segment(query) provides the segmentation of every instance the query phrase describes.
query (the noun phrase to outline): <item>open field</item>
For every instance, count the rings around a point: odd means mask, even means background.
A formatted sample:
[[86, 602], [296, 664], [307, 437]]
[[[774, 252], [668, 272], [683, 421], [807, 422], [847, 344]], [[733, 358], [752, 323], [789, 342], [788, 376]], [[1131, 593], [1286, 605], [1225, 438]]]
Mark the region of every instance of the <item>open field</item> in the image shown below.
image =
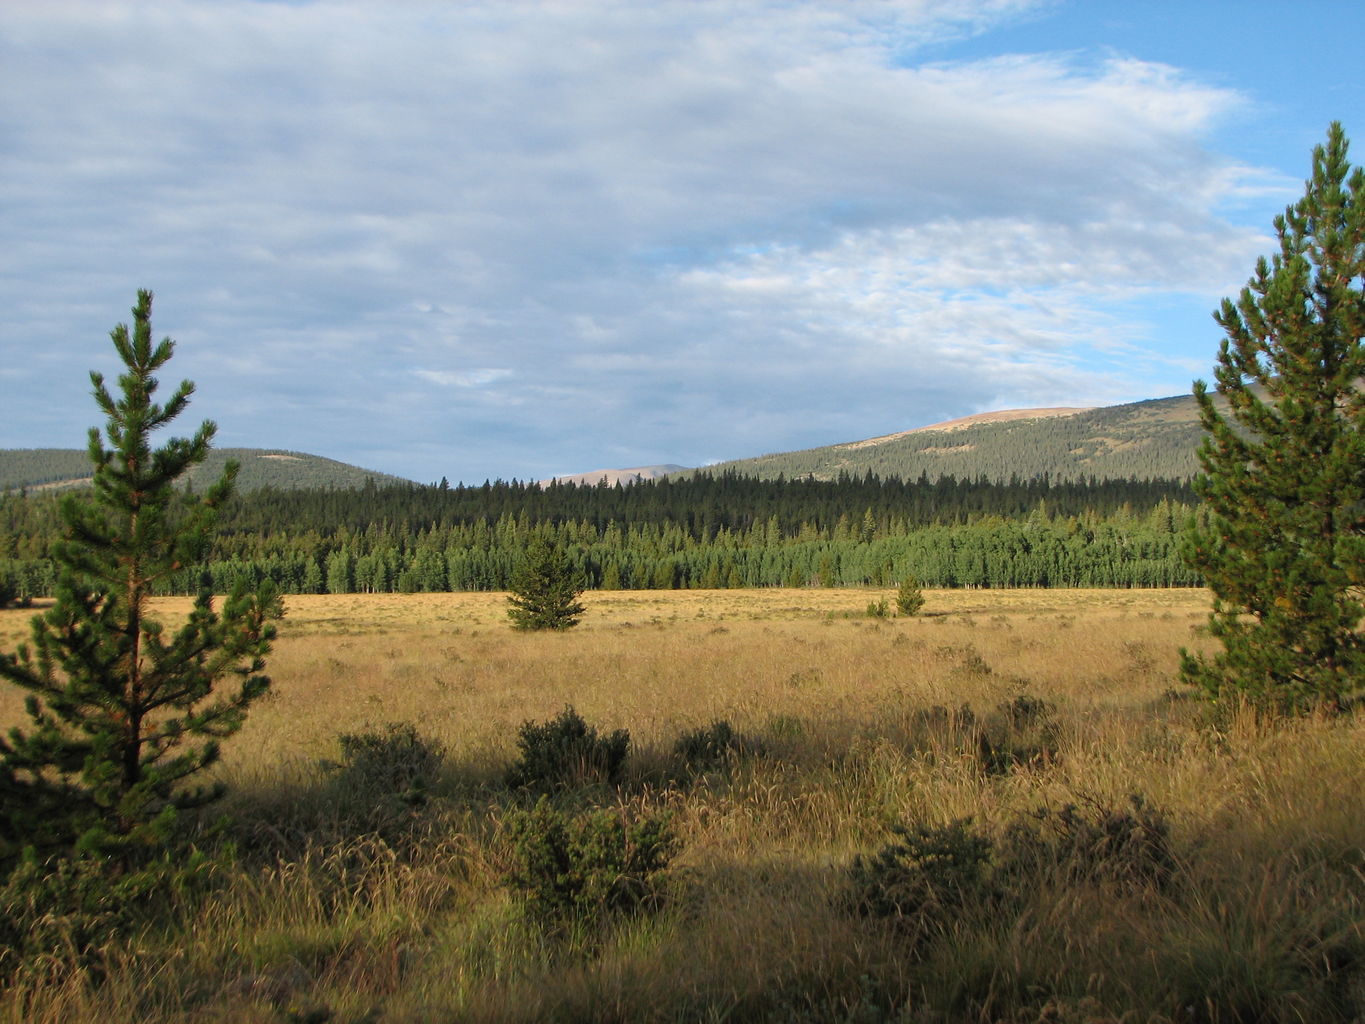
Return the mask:
[[[921, 617], [870, 619], [868, 590], [592, 592], [583, 625], [563, 635], [513, 633], [501, 594], [291, 597], [269, 669], [275, 686], [223, 754], [236, 849], [209, 895], [183, 900], [136, 938], [107, 949], [108, 977], [85, 970], [22, 977], [0, 1000], [2, 1021], [886, 1020], [1133, 1021], [1345, 1020], [1362, 1011], [1365, 731], [1357, 719], [1265, 727], [1235, 714], [1214, 729], [1208, 708], [1177, 693], [1178, 648], [1200, 644], [1207, 598], [1202, 591], [931, 591]], [[679, 841], [662, 909], [566, 937], [547, 937], [528, 920], [504, 881], [515, 856], [507, 822], [530, 801], [502, 783], [523, 721], [549, 719], [569, 704], [600, 730], [628, 729], [632, 751], [619, 787], [589, 786], [555, 798], [570, 813], [601, 804], [629, 818], [669, 813]], [[1074, 804], [1103, 824], [1132, 811], [1132, 793], [1161, 820], [1161, 884], [1117, 885], [1056, 862], [1005, 902], [966, 903], [915, 941], [894, 921], [849, 911], [849, 864], [891, 842], [894, 824], [941, 826], [962, 818], [998, 843], [1036, 811]], [[339, 735], [379, 731], [406, 722], [446, 751], [428, 800], [413, 807], [338, 783]], [[723, 719], [751, 743], [742, 753], [701, 773], [682, 771], [673, 747], [681, 735]], [[0, 612], [0, 650], [25, 635], [31, 611]], [[1130, 855], [1110, 838], [1086, 855], [1101, 866]], [[0, 693], [0, 719], [18, 721], [20, 699]], [[185, 602], [161, 603], [171, 618]]]

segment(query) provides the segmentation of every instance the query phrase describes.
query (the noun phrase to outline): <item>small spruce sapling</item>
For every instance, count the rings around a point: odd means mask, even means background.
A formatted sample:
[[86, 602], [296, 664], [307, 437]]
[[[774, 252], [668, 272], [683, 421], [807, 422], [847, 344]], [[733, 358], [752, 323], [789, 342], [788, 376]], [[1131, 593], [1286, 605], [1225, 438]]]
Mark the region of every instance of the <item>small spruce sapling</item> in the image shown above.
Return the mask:
[[913, 616], [919, 613], [925, 603], [925, 599], [918, 580], [914, 576], [906, 575], [900, 585], [896, 595], [896, 607], [899, 614], [903, 616]]
[[580, 576], [564, 550], [538, 535], [533, 534], [511, 576], [508, 614], [517, 630], [566, 630], [577, 624], [585, 609], [578, 599], [583, 589]]

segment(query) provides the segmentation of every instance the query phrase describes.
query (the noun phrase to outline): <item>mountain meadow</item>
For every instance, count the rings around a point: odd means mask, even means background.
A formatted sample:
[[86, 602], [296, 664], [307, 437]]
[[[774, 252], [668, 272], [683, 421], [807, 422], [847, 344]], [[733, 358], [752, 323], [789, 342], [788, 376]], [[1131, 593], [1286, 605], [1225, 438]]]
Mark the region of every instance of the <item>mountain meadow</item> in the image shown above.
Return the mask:
[[[1182, 535], [1210, 524], [1181, 461], [1151, 461], [1190, 411], [1179, 402], [1149, 404], [1149, 419], [1102, 410], [918, 432], [848, 447], [623, 484], [489, 482], [476, 487], [396, 481], [292, 453], [260, 453], [219, 514], [206, 559], [159, 577], [151, 611], [172, 629], [195, 614], [189, 594], [269, 587], [283, 593], [285, 614], [266, 664], [272, 685], [203, 776], [228, 794], [208, 812], [184, 817], [181, 859], [134, 875], [156, 898], [126, 899], [102, 875], [15, 873], [3, 894], [0, 1021], [353, 1022], [501, 1021], [1199, 1022], [1356, 1020], [1365, 1007], [1365, 725], [1357, 714], [1272, 720], [1248, 706], [1202, 700], [1180, 677], [1181, 652], [1210, 652], [1208, 591], [1181, 555]], [[32, 615], [50, 608], [63, 497], [85, 486], [72, 466], [31, 455], [0, 501], [0, 651], [25, 643]], [[584, 592], [581, 625], [564, 632], [511, 629], [506, 592], [533, 541], [563, 552]], [[953, 473], [904, 475], [883, 459], [905, 444]], [[1048, 457], [1037, 431], [1052, 431], [1073, 457], [1038, 471], [1024, 453]], [[21, 690], [0, 691], [0, 725], [25, 722]], [[918, 582], [924, 605], [898, 610], [904, 581]]]
[[[488, 483], [472, 487], [365, 479], [359, 487], [256, 482], [223, 506], [208, 561], [163, 580], [155, 610], [172, 627], [190, 611], [189, 592], [271, 582], [288, 596], [268, 667], [273, 687], [207, 774], [229, 795], [194, 824], [195, 869], [178, 868], [154, 901], [93, 902], [62, 887], [6, 906], [23, 959], [7, 955], [0, 1021], [589, 1021], [1245, 1021], [1346, 1019], [1365, 1003], [1363, 727], [1355, 716], [1280, 724], [1199, 701], [1177, 672], [1181, 648], [1206, 651], [1207, 594], [1179, 555], [1181, 532], [1204, 517], [1186, 479], [881, 477], [877, 474], [760, 478], [728, 468], [624, 485]], [[33, 488], [0, 497], [0, 534], [14, 608], [0, 612], [0, 650], [24, 642], [29, 616], [47, 608], [62, 489]], [[587, 589], [582, 625], [564, 634], [509, 629], [505, 592], [520, 552], [535, 537], [561, 546]], [[925, 586], [918, 615], [896, 613], [896, 585], [911, 575]], [[0, 722], [24, 721], [20, 690], [0, 692]]]

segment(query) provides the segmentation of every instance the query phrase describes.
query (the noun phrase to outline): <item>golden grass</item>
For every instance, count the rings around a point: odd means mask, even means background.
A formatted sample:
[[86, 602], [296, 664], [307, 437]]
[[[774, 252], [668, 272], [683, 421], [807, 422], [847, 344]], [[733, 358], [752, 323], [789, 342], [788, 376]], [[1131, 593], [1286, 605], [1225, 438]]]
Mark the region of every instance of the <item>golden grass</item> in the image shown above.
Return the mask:
[[[241, 835], [258, 844], [216, 897], [190, 912], [179, 932], [111, 953], [116, 968], [102, 985], [81, 974], [0, 997], [0, 1020], [291, 1020], [322, 1006], [337, 1020], [738, 1019], [891, 1019], [889, 1005], [937, 1019], [1120, 1019], [1162, 1019], [1206, 979], [1218, 998], [1189, 1019], [1235, 1020], [1239, 955], [1289, 978], [1259, 1004], [1274, 1020], [1325, 1005], [1319, 972], [1296, 961], [1340, 933], [1359, 937], [1359, 867], [1365, 842], [1365, 732], [1356, 720], [1265, 727], [1247, 718], [1215, 733], [1190, 701], [1171, 700], [1180, 646], [1200, 645], [1207, 598], [1202, 591], [931, 591], [921, 617], [869, 619], [867, 589], [592, 593], [582, 626], [561, 635], [511, 631], [502, 594], [291, 597], [269, 668], [275, 688], [226, 747], [220, 768]], [[883, 928], [839, 911], [837, 895], [851, 856], [880, 847], [895, 822], [945, 823], [964, 816], [997, 830], [1039, 808], [1086, 800], [1120, 808], [1134, 791], [1164, 812], [1192, 894], [1124, 899], [1048, 892], [1017, 922], [963, 926], [920, 965]], [[501, 824], [515, 800], [499, 786], [522, 721], [550, 719], [568, 703], [598, 728], [630, 730], [633, 765], [617, 802], [625, 811], [671, 811], [682, 841], [675, 904], [659, 916], [624, 922], [594, 947], [557, 948], [526, 925], [500, 881], [510, 856]], [[346, 819], [322, 763], [338, 756], [337, 736], [406, 721], [448, 748], [447, 772], [414, 835], [397, 844]], [[983, 771], [969, 736], [924, 729], [927, 708], [970, 705], [979, 717], [1023, 695], [1053, 704], [1054, 748], [1044, 761], [994, 775]], [[764, 744], [769, 754], [692, 785], [669, 785], [663, 772], [679, 735], [721, 718]], [[31, 612], [0, 612], [0, 649], [12, 649]], [[0, 719], [18, 720], [16, 696], [1, 695]], [[159, 606], [172, 618], [188, 605], [168, 599]]]

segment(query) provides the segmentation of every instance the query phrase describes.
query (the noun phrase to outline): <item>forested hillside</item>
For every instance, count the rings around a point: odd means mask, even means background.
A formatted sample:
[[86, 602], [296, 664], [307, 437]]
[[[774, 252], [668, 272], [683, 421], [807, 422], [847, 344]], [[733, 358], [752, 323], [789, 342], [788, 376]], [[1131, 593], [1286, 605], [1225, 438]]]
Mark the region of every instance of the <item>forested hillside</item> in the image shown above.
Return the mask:
[[[983, 480], [840, 477], [834, 480], [763, 480], [724, 473], [619, 486], [539, 485], [501, 482], [469, 487], [370, 484], [358, 490], [265, 488], [239, 495], [225, 508], [211, 562], [180, 573], [167, 589], [185, 593], [196, 587], [205, 571], [215, 590], [227, 590], [235, 579], [273, 577], [287, 593], [501, 590], [529, 536], [536, 533], [568, 548], [588, 588], [714, 588], [771, 586], [891, 584], [911, 574], [930, 587], [1197, 585], [1198, 580], [1178, 559], [1178, 531], [1194, 510], [1194, 496], [1182, 481], [1013, 481], [999, 486]], [[42, 595], [52, 586], [46, 551], [59, 529], [56, 494], [7, 494], [0, 501], [0, 569], [24, 595]]]
[[[240, 448], [213, 449], [205, 462], [191, 471], [190, 482], [195, 488], [204, 489], [220, 476], [226, 463], [235, 459], [239, 464], [238, 490], [245, 492], [267, 487], [279, 489], [302, 488], [359, 488], [372, 481], [377, 484], [404, 482], [395, 477], [313, 455], [289, 451]], [[90, 455], [83, 449], [0, 449], [0, 491], [33, 488], [77, 486], [91, 479]]]
[[1074, 415], [976, 424], [947, 430], [920, 430], [888, 437], [739, 460], [711, 467], [719, 471], [732, 469], [745, 475], [832, 478], [842, 472], [857, 475], [871, 472], [882, 477], [951, 476], [1004, 482], [1010, 479], [1049, 476], [1052, 480], [1107, 479], [1187, 479], [1197, 472], [1196, 450], [1203, 435], [1193, 397], [1182, 396], [1084, 411]]

